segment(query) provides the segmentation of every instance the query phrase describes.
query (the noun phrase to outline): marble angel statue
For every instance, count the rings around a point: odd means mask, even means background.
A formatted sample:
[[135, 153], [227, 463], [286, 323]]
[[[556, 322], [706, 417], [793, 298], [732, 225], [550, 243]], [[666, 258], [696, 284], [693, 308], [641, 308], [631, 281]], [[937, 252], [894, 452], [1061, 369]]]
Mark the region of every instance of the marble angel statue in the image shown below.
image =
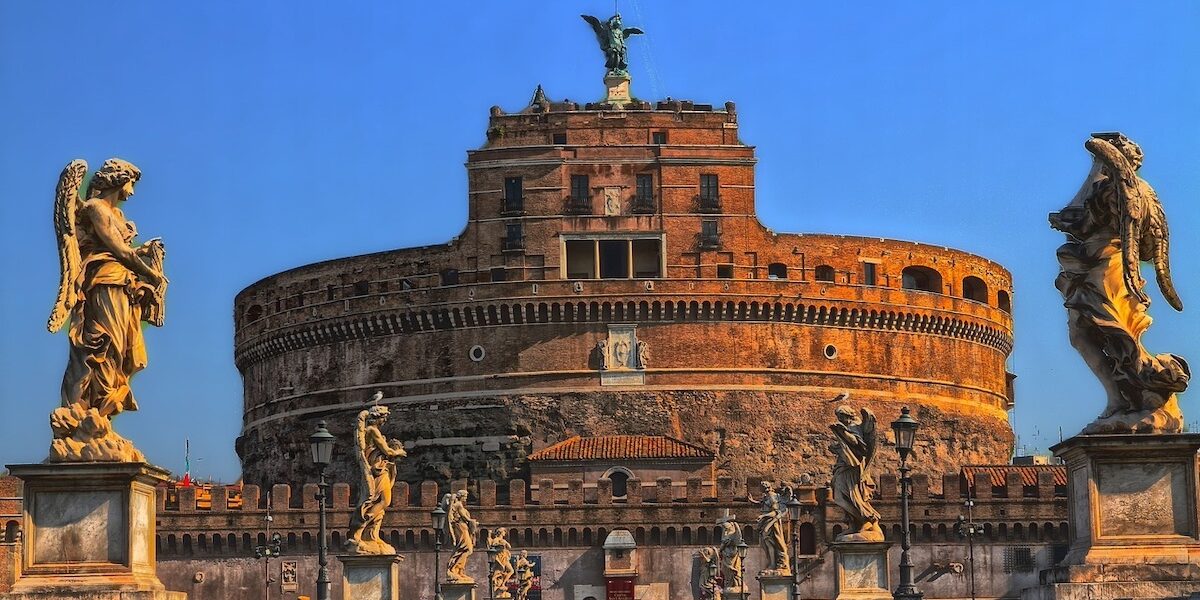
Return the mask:
[[837, 422], [830, 426], [835, 438], [829, 449], [836, 457], [833, 469], [831, 486], [834, 501], [846, 514], [850, 521], [850, 529], [839, 535], [836, 541], [883, 541], [884, 535], [878, 523], [880, 516], [870, 502], [875, 487], [871, 469], [876, 449], [876, 419], [872, 412], [865, 408], [856, 413], [850, 406], [842, 405], [835, 409]]
[[488, 533], [487, 545], [493, 556], [493, 565], [490, 582], [492, 597], [498, 600], [509, 600], [512, 596], [508, 589], [508, 583], [512, 578], [515, 572], [512, 559], [512, 545], [507, 539], [507, 529], [500, 527]]
[[467, 493], [464, 489], [459, 491], [445, 494], [441, 502], [441, 508], [446, 512], [445, 535], [453, 547], [447, 566], [446, 577], [449, 583], [475, 583], [466, 573], [468, 559], [473, 553], [478, 535], [478, 523], [470, 514], [466, 507]]
[[789, 486], [781, 486], [777, 489], [771, 482], [763, 481], [761, 485], [763, 490], [763, 495], [760, 499], [748, 498], [751, 502], [759, 504], [761, 512], [757, 524], [760, 545], [765, 554], [764, 567], [760, 572], [759, 576], [779, 576], [791, 574], [788, 541], [788, 514], [787, 503], [793, 498], [793, 489]]
[[1176, 310], [1184, 309], [1171, 278], [1168, 253], [1169, 235], [1165, 214], [1154, 190], [1137, 174], [1145, 156], [1139, 146], [1120, 133], [1096, 133], [1084, 145], [1093, 156], [1093, 167], [1076, 196], [1061, 211], [1048, 215], [1051, 227], [1066, 234], [1068, 240], [1056, 251], [1061, 270], [1055, 281], [1067, 310], [1070, 341], [1100, 381], [1106, 393], [1106, 407], [1099, 417], [1084, 429], [1083, 433], [1181, 433], [1184, 423], [1176, 394], [1185, 390], [1191, 374], [1186, 360], [1174, 354], [1149, 354], [1140, 339], [1152, 322], [1146, 311], [1150, 303], [1140, 271], [1142, 261], [1152, 263], [1161, 295]]
[[[396, 550], [381, 537], [380, 530], [386, 511], [391, 501], [393, 487], [397, 474], [396, 460], [407, 456], [402, 444], [397, 440], [387, 440], [379, 428], [389, 416], [388, 407], [376, 404], [358, 413], [355, 430], [355, 457], [359, 472], [359, 482], [356, 508], [351, 517], [350, 529], [347, 540], [349, 554], [369, 554], [374, 555], [395, 554]], [[382, 398], [382, 392], [377, 392], [374, 397], [376, 402]]]
[[73, 161], [61, 172], [55, 196], [54, 221], [61, 271], [59, 290], [46, 328], [55, 333], [68, 324], [69, 356], [61, 387], [61, 405], [49, 415], [53, 436], [48, 461], [53, 462], [90, 461], [144, 462], [144, 455], [128, 440], [113, 431], [111, 421], [114, 415], [139, 408], [130, 386], [131, 377], [147, 365], [147, 353], [141, 327], [143, 322], [156, 326], [163, 325], [167, 279], [162, 268], [166, 249], [158, 237], [137, 245], [137, 228], [123, 213], [123, 205], [132, 195], [142, 172], [125, 160], [111, 158], [84, 184], [89, 166], [82, 160]]

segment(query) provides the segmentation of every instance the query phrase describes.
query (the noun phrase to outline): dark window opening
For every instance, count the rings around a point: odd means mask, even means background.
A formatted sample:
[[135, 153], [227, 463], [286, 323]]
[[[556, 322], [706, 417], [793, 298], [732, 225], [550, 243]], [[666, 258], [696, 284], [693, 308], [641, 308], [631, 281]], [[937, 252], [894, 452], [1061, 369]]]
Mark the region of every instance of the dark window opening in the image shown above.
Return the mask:
[[505, 267], [492, 267], [490, 270], [491, 281], [496, 282], [501, 282], [506, 281], [506, 271]]
[[585, 213], [591, 211], [590, 185], [588, 175], [578, 174], [571, 175], [571, 193], [568, 208], [568, 212], [573, 213]]
[[623, 498], [627, 496], [629, 475], [622, 471], [617, 471], [612, 473], [608, 477], [611, 482], [611, 493], [614, 498]]
[[988, 291], [986, 283], [980, 278], [973, 276], [968, 276], [962, 280], [962, 296], [967, 299], [987, 304], [988, 299]]
[[941, 293], [942, 289], [942, 282], [941, 275], [936, 271], [927, 267], [913, 266], [903, 268], [902, 275], [902, 288], [907, 289], [918, 290], [937, 293]]
[[445, 269], [440, 272], [441, 280], [441, 285], [446, 286], [459, 284], [459, 273], [457, 269]]
[[503, 250], [520, 250], [524, 249], [523, 223], [518, 222], [506, 224], [506, 235], [503, 241]]
[[718, 224], [716, 220], [705, 220], [701, 222], [700, 245], [701, 249], [714, 249], [720, 247], [720, 242]]
[[638, 174], [636, 177], [636, 193], [633, 205], [633, 212], [638, 213], [653, 213], [656, 209], [654, 198], [653, 181], [653, 175], [649, 174]]
[[656, 278], [661, 277], [661, 263], [660, 240], [654, 239], [637, 239], [632, 241], [633, 264], [634, 278]]
[[629, 278], [629, 246], [627, 240], [602, 240], [598, 243], [600, 259], [600, 277], [604, 279]]
[[803, 555], [817, 555], [816, 544], [816, 537], [814, 524], [808, 522], [800, 524], [799, 530], [799, 545], [798, 554]]
[[554, 133], [552, 139], [552, 143], [555, 145], [563, 145], [567, 144], [567, 135], [564, 131], [564, 133]]
[[877, 267], [876, 263], [864, 262], [862, 263], [863, 277], [862, 284], [872, 286], [877, 285]]
[[596, 279], [595, 266], [595, 243], [591, 240], [567, 240], [566, 245], [566, 270], [568, 279]]
[[787, 273], [787, 266], [783, 263], [771, 263], [768, 267], [768, 279], [781, 280], [785, 280], [788, 278]]
[[1007, 291], [999, 290], [997, 293], [998, 307], [1005, 312], [1011, 312], [1011, 301], [1010, 296]]
[[261, 305], [256, 304], [249, 307], [246, 313], [246, 317], [247, 321], [253, 321], [257, 320], [262, 317], [264, 311]]
[[821, 265], [816, 267], [814, 277], [816, 281], [831, 282], [835, 281], [835, 270], [832, 266], [826, 265]]
[[336, 286], [332, 285], [327, 285], [326, 292], [326, 300], [331, 301], [335, 299]]
[[504, 181], [504, 194], [502, 212], [507, 213], [519, 213], [524, 211], [523, 196], [523, 184], [522, 177], [506, 177]]
[[702, 174], [700, 177], [700, 194], [699, 201], [701, 212], [719, 212], [721, 208], [719, 193], [719, 183], [717, 174]]
[[668, 143], [668, 137], [666, 131], [657, 131], [652, 133], [652, 144], [659, 145], [664, 145]]
[[730, 279], [734, 277], [733, 270], [734, 272], [734, 264], [718, 264], [716, 268], [717, 276], [719, 278], [723, 278]]

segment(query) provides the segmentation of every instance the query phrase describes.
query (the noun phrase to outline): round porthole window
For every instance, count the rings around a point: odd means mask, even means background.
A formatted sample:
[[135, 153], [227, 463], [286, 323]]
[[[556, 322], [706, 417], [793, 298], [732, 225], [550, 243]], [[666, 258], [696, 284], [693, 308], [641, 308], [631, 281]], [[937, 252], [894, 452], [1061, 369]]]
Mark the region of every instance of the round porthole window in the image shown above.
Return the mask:
[[474, 362], [479, 362], [483, 360], [486, 354], [484, 348], [479, 345], [473, 345], [469, 350], [468, 355], [470, 359]]
[[824, 356], [828, 359], [833, 359], [837, 357], [838, 353], [837, 348], [833, 345], [826, 345], [824, 349]]

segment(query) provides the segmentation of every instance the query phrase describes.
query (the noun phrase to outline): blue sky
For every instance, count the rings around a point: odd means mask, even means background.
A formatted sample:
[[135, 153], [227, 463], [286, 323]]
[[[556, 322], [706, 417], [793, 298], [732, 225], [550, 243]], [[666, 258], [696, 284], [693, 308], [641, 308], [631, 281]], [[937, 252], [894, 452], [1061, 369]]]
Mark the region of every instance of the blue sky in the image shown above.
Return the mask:
[[[0, 463], [44, 459], [50, 436], [46, 416], [55, 405], [68, 342], [43, 328], [57, 285], [58, 267], [50, 217], [56, 174], [74, 157], [95, 165], [113, 155], [140, 165], [145, 176], [127, 210], [144, 236], [164, 237], [171, 285], [166, 328], [147, 330], [152, 365], [134, 380], [142, 411], [119, 416], [116, 426], [155, 462], [178, 472], [183, 467], [183, 437], [191, 438], [194, 474], [232, 480], [240, 471], [232, 445], [241, 423], [241, 386], [232, 358], [232, 300], [237, 291], [267, 274], [322, 259], [444, 241], [461, 232], [466, 216], [465, 151], [482, 144], [490, 105], [519, 110], [540, 82], [552, 98], [591, 101], [602, 96], [603, 60], [580, 13], [609, 16], [613, 2], [408, 3], [188, 2], [0, 2], [0, 178], [9, 190], [0, 206], [5, 277], [0, 278]], [[1122, 130], [1143, 145], [1147, 157], [1143, 175], [1160, 193], [1174, 233], [1171, 262], [1187, 312], [1175, 314], [1153, 290], [1155, 324], [1144, 339], [1151, 351], [1179, 353], [1200, 365], [1200, 158], [1200, 3], [1024, 2], [821, 3], [620, 2], [626, 24], [649, 32], [629, 42], [633, 90], [639, 97], [737, 103], [743, 140], [758, 147], [757, 202], [762, 222], [778, 231], [842, 233], [918, 240], [973, 251], [1010, 267], [1015, 281], [1017, 404], [1013, 419], [1022, 443], [1041, 448], [1077, 431], [1101, 410], [1101, 390], [1067, 342], [1062, 301], [1052, 286], [1060, 237], [1046, 227], [1046, 215], [1074, 195], [1091, 162], [1081, 145], [1091, 131]], [[1200, 423], [1196, 391], [1183, 396], [1184, 413]]]

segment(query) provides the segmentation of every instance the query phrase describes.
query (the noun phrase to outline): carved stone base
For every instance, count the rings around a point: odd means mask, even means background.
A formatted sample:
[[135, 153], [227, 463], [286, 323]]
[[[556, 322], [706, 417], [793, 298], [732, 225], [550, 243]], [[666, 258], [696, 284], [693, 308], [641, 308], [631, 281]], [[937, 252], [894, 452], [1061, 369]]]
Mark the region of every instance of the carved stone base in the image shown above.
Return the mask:
[[1075, 436], [1051, 448], [1067, 465], [1071, 548], [1061, 564], [1041, 572], [1039, 586], [1022, 591], [1022, 600], [1100, 600], [1126, 598], [1152, 599], [1182, 597], [1195, 590], [1200, 579], [1200, 524], [1197, 517], [1200, 434], [1116, 434]]
[[473, 583], [453, 583], [443, 582], [441, 585], [442, 596], [444, 600], [475, 600], [477, 584]]
[[384, 555], [344, 555], [336, 557], [343, 565], [343, 596], [345, 600], [400, 600], [399, 564], [403, 557], [393, 554]]
[[761, 574], [756, 577], [759, 583], [760, 595], [761, 600], [791, 600], [792, 596], [792, 590], [794, 581], [792, 575], [767, 575]]
[[8, 465], [11, 474], [22, 480], [24, 486], [23, 515], [25, 538], [20, 576], [14, 583], [10, 594], [0, 595], [5, 600], [65, 599], [112, 600], [186, 600], [187, 594], [180, 592], [168, 592], [156, 576], [155, 537], [155, 485], [167, 479], [167, 471], [142, 463], [97, 462]]
[[830, 544], [834, 551], [836, 560], [837, 600], [887, 600], [891, 598], [888, 562], [888, 550], [892, 543], [886, 542], [837, 542]]

